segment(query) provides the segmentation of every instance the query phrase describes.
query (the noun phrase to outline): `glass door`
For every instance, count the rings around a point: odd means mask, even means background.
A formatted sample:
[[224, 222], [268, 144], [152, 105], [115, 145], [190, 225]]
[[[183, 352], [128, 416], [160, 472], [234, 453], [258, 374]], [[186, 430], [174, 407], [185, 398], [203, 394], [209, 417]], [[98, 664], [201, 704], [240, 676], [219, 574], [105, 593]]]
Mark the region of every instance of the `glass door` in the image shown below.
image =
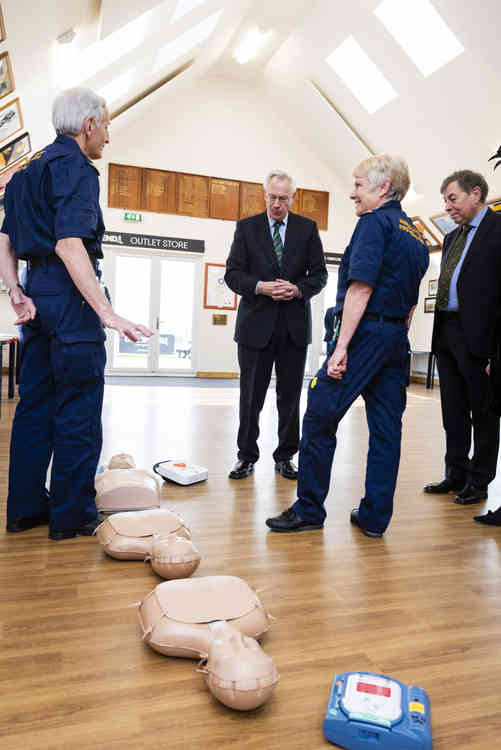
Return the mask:
[[333, 268], [331, 266], [328, 270], [328, 276], [327, 285], [321, 293], [312, 298], [311, 302], [312, 308], [312, 343], [308, 348], [307, 361], [305, 371], [305, 375], [309, 377], [315, 375], [325, 360], [326, 354], [326, 343], [323, 339], [325, 334], [324, 320], [325, 312], [328, 308], [335, 305], [338, 275], [338, 267]]

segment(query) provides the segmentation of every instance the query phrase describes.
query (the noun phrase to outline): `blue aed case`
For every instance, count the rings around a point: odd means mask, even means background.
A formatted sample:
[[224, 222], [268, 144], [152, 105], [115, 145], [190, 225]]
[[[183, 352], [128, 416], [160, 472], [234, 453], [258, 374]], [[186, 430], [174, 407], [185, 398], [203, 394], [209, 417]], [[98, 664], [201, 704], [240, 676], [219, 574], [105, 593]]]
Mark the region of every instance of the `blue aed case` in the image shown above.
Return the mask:
[[377, 747], [383, 750], [432, 750], [430, 703], [427, 693], [421, 688], [414, 686], [408, 686], [392, 678], [378, 674], [358, 672], [351, 672], [335, 675], [323, 728], [326, 739], [339, 746], [348, 750], [363, 750]]

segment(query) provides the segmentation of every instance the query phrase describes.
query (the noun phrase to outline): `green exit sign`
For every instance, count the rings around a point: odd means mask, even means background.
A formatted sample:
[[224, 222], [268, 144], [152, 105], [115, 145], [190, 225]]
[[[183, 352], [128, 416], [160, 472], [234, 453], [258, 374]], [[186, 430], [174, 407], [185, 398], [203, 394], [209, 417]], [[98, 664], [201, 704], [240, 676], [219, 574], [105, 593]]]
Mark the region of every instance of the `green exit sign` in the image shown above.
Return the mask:
[[126, 211], [125, 210], [124, 216], [124, 220], [127, 222], [135, 223], [139, 223], [143, 221], [142, 214], [138, 212]]

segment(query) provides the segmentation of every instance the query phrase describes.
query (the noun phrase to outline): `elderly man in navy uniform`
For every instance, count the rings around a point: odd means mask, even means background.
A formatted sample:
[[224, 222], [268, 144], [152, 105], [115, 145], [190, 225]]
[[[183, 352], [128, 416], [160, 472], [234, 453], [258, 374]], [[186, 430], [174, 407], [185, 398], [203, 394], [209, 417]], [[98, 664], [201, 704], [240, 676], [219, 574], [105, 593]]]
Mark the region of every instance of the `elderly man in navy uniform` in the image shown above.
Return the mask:
[[354, 171], [355, 181], [351, 196], [359, 219], [340, 266], [335, 312], [341, 321], [334, 350], [310, 385], [299, 454], [298, 498], [293, 506], [266, 522], [271, 531], [295, 532], [322, 528], [326, 516], [324, 502], [328, 492], [338, 424], [354, 400], [361, 394], [365, 401], [370, 438], [366, 474], [365, 495], [358, 508], [352, 509], [350, 521], [369, 537], [381, 537], [390, 522], [400, 457], [402, 415], [406, 404], [406, 386], [408, 382], [408, 329], [418, 297], [420, 282], [428, 266], [429, 258], [425, 241], [399, 206], [410, 185], [407, 164], [398, 157], [383, 155], [364, 160]]
[[[16, 410], [12, 429], [7, 510], [7, 532], [18, 532], [49, 523], [49, 538], [55, 540], [91, 535], [97, 524], [94, 478], [102, 443], [101, 415], [104, 385], [105, 349], [105, 326], [134, 341], [153, 334], [150, 330], [117, 315], [101, 290], [98, 279], [104, 226], [99, 201], [99, 174], [90, 160], [100, 158], [108, 138], [109, 117], [105, 101], [89, 89], [75, 88], [62, 93], [53, 104], [53, 122], [57, 135], [56, 140], [38, 153], [11, 178], [5, 193], [5, 217], [0, 236], [0, 272], [9, 289], [11, 303], [22, 326], [23, 352], [20, 379], [20, 401]], [[28, 262], [26, 288], [21, 287], [18, 278], [18, 257]], [[45, 489], [47, 470], [52, 457], [53, 461], [49, 492]]]

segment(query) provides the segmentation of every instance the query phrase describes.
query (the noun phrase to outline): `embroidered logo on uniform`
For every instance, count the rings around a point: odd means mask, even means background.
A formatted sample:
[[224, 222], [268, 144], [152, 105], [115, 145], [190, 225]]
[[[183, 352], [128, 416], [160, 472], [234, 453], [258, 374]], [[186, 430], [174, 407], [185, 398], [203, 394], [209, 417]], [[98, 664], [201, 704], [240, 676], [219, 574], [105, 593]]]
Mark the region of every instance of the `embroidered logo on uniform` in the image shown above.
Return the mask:
[[408, 233], [415, 239], [419, 241], [422, 244], [426, 246], [427, 243], [422, 233], [413, 225], [403, 219], [400, 219], [399, 224], [399, 229]]
[[46, 151], [40, 151], [24, 162], [23, 163], [18, 169], [18, 171], [22, 171], [22, 170], [26, 169], [31, 162], [40, 158], [45, 152]]
[[310, 384], [311, 389], [315, 388], [316, 384], [317, 384], [318, 378], [315, 376], [311, 382], [311, 386]]

